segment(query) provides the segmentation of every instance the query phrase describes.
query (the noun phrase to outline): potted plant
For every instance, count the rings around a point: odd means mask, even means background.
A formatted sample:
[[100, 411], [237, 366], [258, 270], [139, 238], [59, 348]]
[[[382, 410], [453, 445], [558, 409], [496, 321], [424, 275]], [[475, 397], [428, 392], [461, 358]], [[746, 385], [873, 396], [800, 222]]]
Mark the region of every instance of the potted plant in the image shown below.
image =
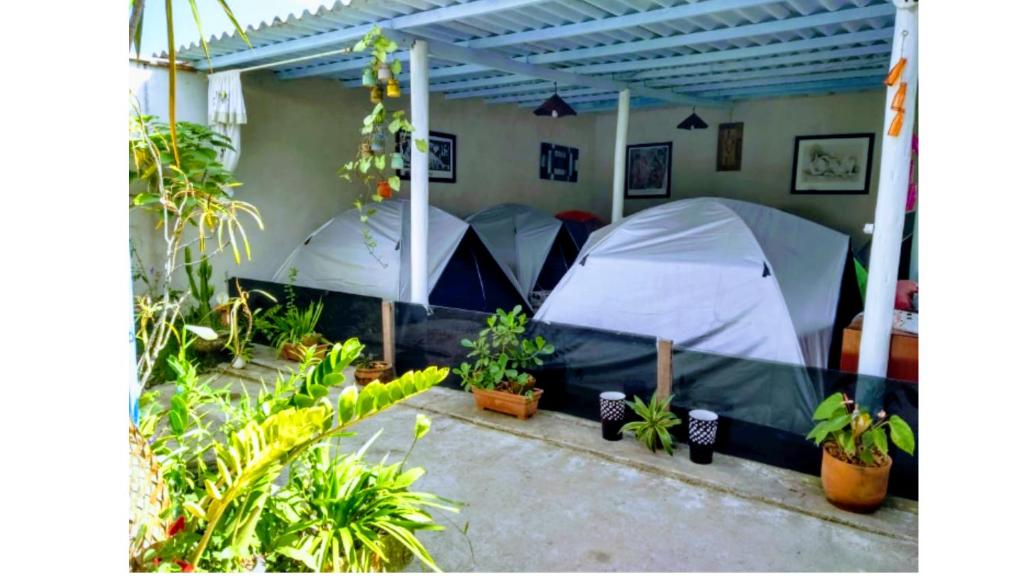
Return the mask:
[[654, 453], [660, 448], [664, 449], [671, 457], [676, 442], [669, 431], [672, 427], [679, 425], [681, 421], [671, 410], [671, 395], [664, 400], [658, 399], [656, 395], [652, 395], [648, 404], [644, 403], [639, 397], [635, 396], [633, 401], [625, 402], [639, 418], [639, 420], [627, 423], [622, 427], [621, 432], [632, 432], [639, 442]]
[[301, 308], [295, 304], [294, 284], [298, 271], [293, 267], [289, 272], [289, 282], [284, 286], [285, 304], [283, 310], [278, 304], [268, 309], [261, 319], [256, 320], [256, 328], [265, 335], [278, 350], [281, 357], [287, 360], [302, 362], [308, 348], [315, 358], [322, 358], [329, 348], [329, 344], [316, 329], [323, 310], [322, 300]]
[[543, 365], [540, 356], [553, 354], [555, 348], [538, 335], [532, 339], [521, 337], [525, 331], [526, 317], [522, 312], [521, 306], [517, 305], [509, 312], [499, 309], [487, 319], [487, 327], [480, 331], [475, 342], [464, 338], [460, 344], [470, 349], [469, 358], [476, 358], [472, 365], [466, 362], [453, 371], [461, 377], [463, 387], [473, 393], [476, 404], [479, 408], [512, 415], [524, 420], [536, 413], [543, 390], [536, 387], [536, 379], [526, 371]]
[[813, 414], [813, 419], [818, 422], [806, 437], [823, 447], [821, 476], [823, 488], [828, 501], [840, 508], [857, 512], [870, 512], [878, 508], [885, 499], [892, 462], [889, 452], [889, 440], [904, 452], [913, 455], [915, 448], [915, 438], [910, 426], [897, 415], [888, 415], [883, 411], [876, 413], [877, 419], [841, 393], [836, 393], [822, 401]]
[[391, 363], [382, 360], [374, 359], [373, 355], [367, 355], [361, 362], [357, 363], [354, 375], [356, 382], [360, 385], [366, 385], [375, 380], [385, 383], [391, 381], [394, 377], [394, 372]]

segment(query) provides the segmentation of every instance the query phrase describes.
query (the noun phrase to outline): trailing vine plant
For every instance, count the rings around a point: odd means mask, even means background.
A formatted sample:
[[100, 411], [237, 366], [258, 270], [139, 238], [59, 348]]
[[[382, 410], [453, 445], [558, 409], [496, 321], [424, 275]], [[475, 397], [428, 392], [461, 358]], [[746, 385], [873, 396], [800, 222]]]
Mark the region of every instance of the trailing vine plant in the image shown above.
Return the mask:
[[[402, 187], [400, 178], [390, 171], [404, 169], [404, 160], [401, 152], [387, 152], [387, 133], [397, 138], [401, 132], [412, 134], [413, 127], [403, 110], [389, 110], [386, 104], [386, 98], [398, 98], [402, 94], [397, 78], [402, 69], [401, 61], [389, 57], [398, 49], [397, 43], [387, 37], [378, 26], [374, 26], [353, 48], [353, 52], [370, 52], [370, 59], [362, 74], [362, 86], [369, 90], [370, 101], [373, 107], [368, 115], [364, 117], [360, 132], [360, 142], [354, 159], [344, 164], [338, 171], [339, 178], [349, 182], [360, 182], [363, 186], [354, 203], [362, 221], [364, 243], [377, 260], [384, 264], [373, 251], [376, 246], [367, 222], [377, 212], [371, 205], [389, 198]], [[419, 152], [426, 153], [428, 148], [425, 139], [416, 139], [414, 143]]]

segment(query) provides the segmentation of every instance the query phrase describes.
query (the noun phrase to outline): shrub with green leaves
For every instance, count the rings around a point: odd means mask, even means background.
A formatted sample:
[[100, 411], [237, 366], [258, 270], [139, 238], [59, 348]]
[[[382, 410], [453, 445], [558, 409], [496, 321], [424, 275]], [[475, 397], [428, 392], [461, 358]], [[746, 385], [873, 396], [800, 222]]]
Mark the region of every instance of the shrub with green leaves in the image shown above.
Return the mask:
[[255, 319], [255, 328], [267, 338], [275, 348], [281, 349], [285, 344], [296, 344], [308, 346], [323, 342], [316, 330], [324, 307], [322, 301], [312, 302], [307, 307], [300, 307], [295, 303], [296, 298], [294, 285], [298, 272], [294, 267], [289, 270], [288, 283], [284, 286], [285, 302], [283, 309], [280, 305], [275, 305], [265, 311], [261, 318]]
[[476, 340], [462, 339], [461, 345], [470, 349], [469, 358], [476, 358], [473, 363], [464, 362], [452, 372], [461, 377], [463, 386], [467, 391], [475, 388], [510, 392], [514, 394], [532, 397], [533, 380], [528, 371], [544, 365], [540, 357], [554, 353], [554, 347], [542, 337], [523, 338], [527, 318], [518, 304], [509, 312], [499, 309], [487, 319], [487, 327], [480, 331]]
[[[354, 571], [362, 572], [399, 571], [413, 555], [434, 571], [439, 569], [431, 556], [414, 534], [418, 531], [439, 531], [445, 528], [435, 522], [427, 510], [432, 508], [457, 512], [458, 508], [455, 503], [431, 494], [413, 491], [412, 486], [426, 471], [418, 466], [407, 470], [403, 467], [412, 447], [401, 462], [369, 464], [362, 457], [379, 435], [379, 431], [355, 453], [331, 457], [329, 445], [321, 445], [308, 452], [293, 469], [287, 486], [275, 496], [275, 504], [269, 512], [284, 529], [268, 539], [269, 549], [282, 558], [274, 569], [286, 569], [290, 560], [313, 572]], [[414, 431], [413, 445], [429, 431], [431, 421], [420, 413]]]
[[656, 395], [652, 395], [649, 403], [645, 404], [639, 397], [635, 396], [633, 401], [626, 401], [626, 403], [641, 420], [626, 423], [622, 428], [621, 432], [632, 432], [640, 443], [655, 453], [659, 445], [671, 456], [675, 445], [674, 439], [669, 430], [673, 427], [678, 425], [682, 422], [671, 410], [672, 395], [664, 400], [658, 399]]
[[912, 456], [915, 450], [915, 440], [913, 432], [907, 422], [897, 415], [887, 415], [884, 410], [877, 413], [877, 420], [869, 413], [863, 410], [843, 394], [837, 392], [822, 401], [813, 414], [813, 419], [818, 422], [806, 437], [820, 446], [822, 443], [835, 445], [839, 451], [832, 453], [849, 463], [867, 466], [882, 465], [888, 458], [890, 436], [893, 444]]
[[[447, 368], [430, 367], [422, 371], [411, 371], [386, 384], [374, 382], [361, 389], [354, 385], [344, 388], [335, 403], [328, 400], [328, 389], [344, 383], [343, 371], [363, 350], [356, 338], [334, 345], [321, 362], [308, 355], [295, 372], [279, 375], [271, 389], [264, 387], [254, 400], [245, 390], [237, 405], [231, 402], [230, 389], [211, 387], [212, 380], [201, 381], [183, 354], [174, 365], [179, 377], [175, 391], [166, 405], [153, 395], [145, 396], [139, 430], [148, 437], [166, 479], [172, 506], [166, 512], [171, 528], [166, 539], [149, 549], [141, 559], [143, 567], [167, 572], [187, 569], [212, 571], [241, 571], [249, 567], [257, 555], [272, 561], [289, 535], [298, 537], [315, 528], [308, 518], [283, 517], [267, 510], [280, 511], [282, 506], [295, 504], [295, 489], [291, 493], [274, 488], [274, 482], [291, 464], [302, 470], [303, 462], [326, 457], [342, 465], [350, 477], [384, 484], [372, 484], [381, 490], [407, 488], [418, 472], [369, 467], [357, 460], [329, 455], [330, 440], [347, 434], [346, 429], [414, 395], [420, 394], [447, 377]], [[366, 544], [386, 535], [394, 536], [394, 543], [433, 564], [420, 543], [409, 535], [417, 529], [435, 529], [421, 508], [443, 503], [432, 495], [398, 497], [381, 505], [395, 516], [388, 516], [389, 524], [367, 524], [348, 534], [356, 539], [348, 549], [351, 554], [342, 564], [335, 563], [333, 547], [326, 562], [321, 554], [321, 566], [365, 567], [382, 549]], [[303, 506], [315, 508], [328, 503], [308, 501]], [[402, 502], [402, 508], [388, 508], [385, 504]], [[417, 436], [422, 436], [422, 423], [417, 426]], [[377, 530], [380, 533], [371, 536], [366, 530]], [[335, 482], [324, 475], [323, 482]]]

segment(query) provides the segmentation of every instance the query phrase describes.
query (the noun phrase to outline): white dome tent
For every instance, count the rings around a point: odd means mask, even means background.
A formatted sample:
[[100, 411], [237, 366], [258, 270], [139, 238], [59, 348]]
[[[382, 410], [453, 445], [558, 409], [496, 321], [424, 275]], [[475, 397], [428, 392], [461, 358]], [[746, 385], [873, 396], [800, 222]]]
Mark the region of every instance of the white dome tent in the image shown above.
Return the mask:
[[[339, 214], [313, 232], [290, 254], [272, 278], [276, 282], [287, 283], [290, 269], [295, 268], [297, 285], [406, 302], [411, 300], [409, 251], [402, 248], [409, 246], [410, 206], [408, 200], [389, 200], [372, 206], [377, 210], [368, 220], [369, 231], [377, 245], [371, 253], [364, 241], [364, 228], [359, 211], [353, 208]], [[509, 308], [524, 303], [515, 280], [501, 268], [473, 230], [464, 221], [435, 207], [429, 207], [428, 226], [428, 286], [431, 304], [490, 312], [499, 307]]]
[[593, 233], [566, 275], [536, 314], [534, 319], [673, 339], [675, 344], [712, 353], [815, 367], [826, 367], [850, 237], [812, 222], [766, 206], [722, 198], [697, 198], [666, 203], [635, 214]]
[[544, 294], [554, 288], [572, 264], [579, 251], [562, 221], [543, 211], [526, 205], [509, 203], [494, 206], [480, 211], [465, 219], [474, 229], [496, 259], [516, 279], [522, 295], [526, 299], [538, 293]]

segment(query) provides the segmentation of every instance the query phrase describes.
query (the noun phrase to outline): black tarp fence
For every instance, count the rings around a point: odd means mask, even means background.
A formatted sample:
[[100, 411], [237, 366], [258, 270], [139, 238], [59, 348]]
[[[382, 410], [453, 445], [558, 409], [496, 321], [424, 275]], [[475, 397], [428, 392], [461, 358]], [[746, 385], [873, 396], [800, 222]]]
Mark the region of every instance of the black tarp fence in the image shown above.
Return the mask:
[[[845, 392], [864, 406], [902, 416], [917, 434], [917, 383], [712, 354], [676, 346], [672, 351], [672, 407], [683, 422], [673, 434], [682, 442], [686, 442], [687, 410], [699, 407], [717, 412], [720, 419], [716, 451], [815, 475], [820, 474], [821, 450], [804, 438], [812, 426], [812, 411], [822, 399], [835, 392]], [[530, 321], [527, 336], [541, 335], [555, 346], [555, 353], [545, 358], [544, 366], [533, 372], [545, 393], [540, 407], [598, 421], [598, 393], [605, 391], [622, 391], [629, 397], [651, 398], [657, 388], [657, 342], [655, 338], [579, 327]], [[395, 366], [398, 373], [433, 365], [456, 367], [466, 360], [467, 349], [459, 344], [464, 337], [472, 340], [485, 325], [488, 314], [475, 311], [395, 302]], [[374, 298], [296, 287], [297, 298], [301, 304], [319, 298], [326, 304], [320, 331], [330, 339], [339, 340], [357, 335], [378, 357], [381, 344], [381, 301]], [[892, 448], [893, 465], [889, 493], [916, 500], [918, 491], [917, 459]], [[242, 279], [244, 288], [259, 288], [283, 298], [283, 285]], [[461, 390], [458, 377], [451, 374], [442, 385]]]

